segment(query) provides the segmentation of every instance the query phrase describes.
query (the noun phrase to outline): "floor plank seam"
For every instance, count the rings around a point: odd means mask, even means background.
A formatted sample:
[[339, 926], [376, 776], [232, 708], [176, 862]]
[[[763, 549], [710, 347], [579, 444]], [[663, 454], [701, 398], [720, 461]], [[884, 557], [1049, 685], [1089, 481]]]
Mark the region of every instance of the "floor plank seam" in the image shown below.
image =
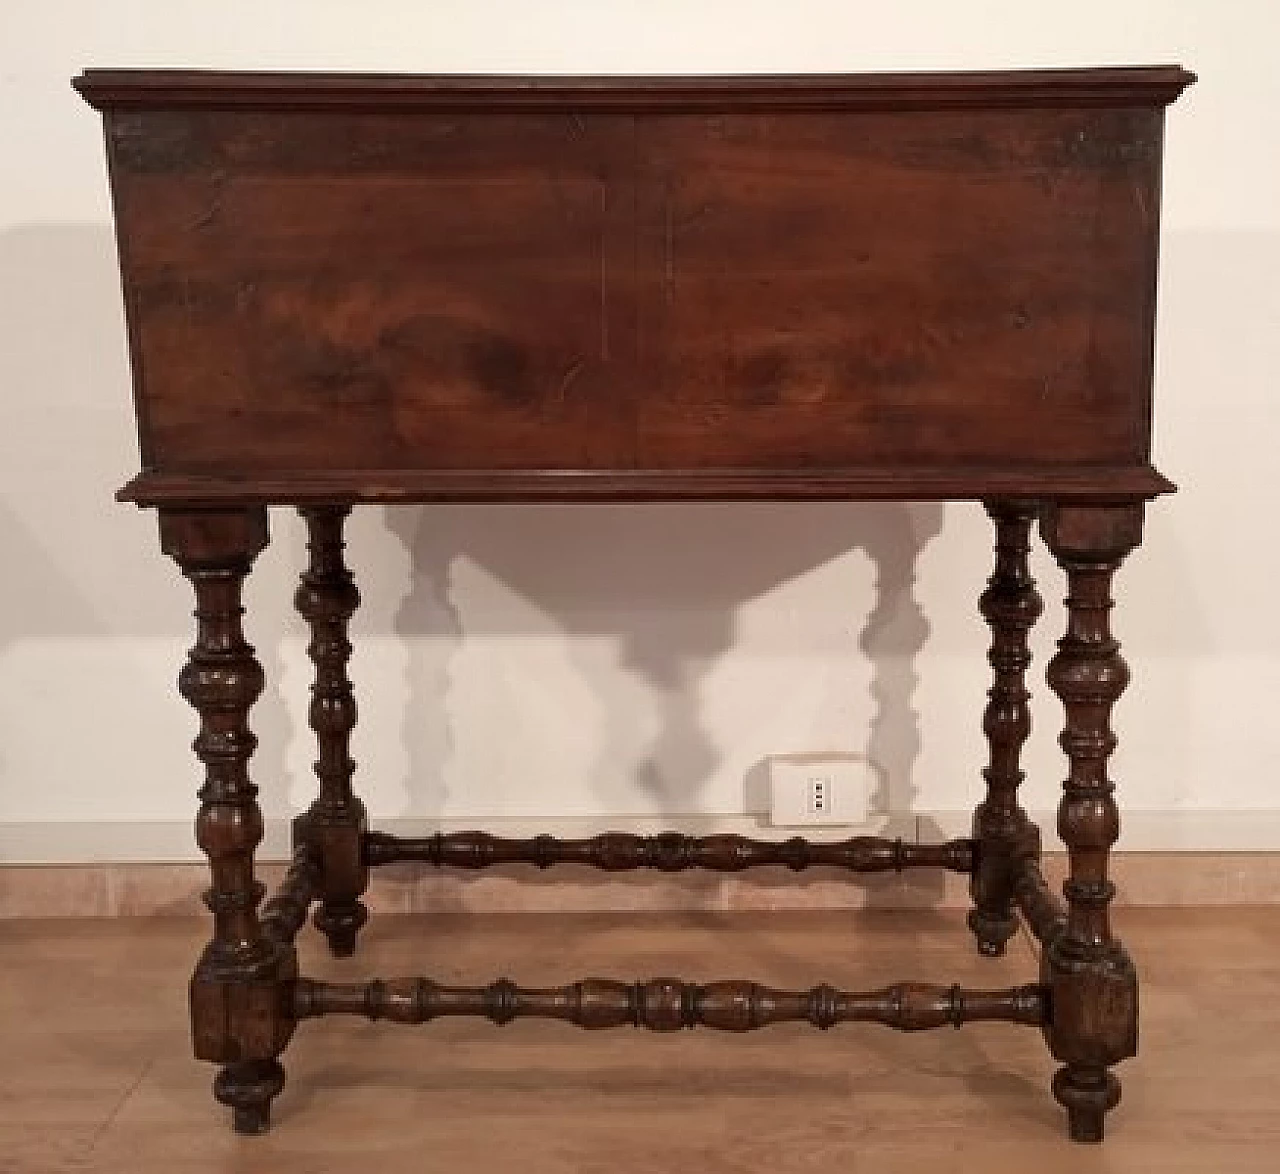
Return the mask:
[[144, 1064], [142, 1070], [117, 1101], [104, 1121], [95, 1131], [86, 1150], [86, 1157], [92, 1156], [100, 1140], [115, 1121], [125, 1105], [141, 1085], [156, 1063], [156, 1057], [152, 1056]]

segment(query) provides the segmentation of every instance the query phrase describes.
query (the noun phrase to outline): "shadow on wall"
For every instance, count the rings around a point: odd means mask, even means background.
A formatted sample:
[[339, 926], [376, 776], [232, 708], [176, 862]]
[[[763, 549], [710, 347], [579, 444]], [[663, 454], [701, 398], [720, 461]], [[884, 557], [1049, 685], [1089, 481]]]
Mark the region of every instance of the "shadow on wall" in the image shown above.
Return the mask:
[[[386, 525], [406, 547], [413, 578], [393, 622], [411, 647], [403, 741], [408, 752], [408, 806], [415, 816], [438, 816], [446, 795], [445, 767], [456, 739], [448, 721], [452, 663], [465, 631], [455, 592], [456, 573], [462, 559], [474, 563], [545, 616], [576, 650], [591, 636], [616, 640], [616, 659], [603, 664], [579, 653], [574, 664], [601, 706], [589, 718], [602, 729], [589, 777], [604, 810], [628, 812], [638, 790], [654, 812], [676, 819], [709, 809], [703, 791], [721, 761], [703, 716], [705, 678], [738, 643], [737, 612], [744, 603], [851, 550], [862, 550], [875, 568], [875, 602], [855, 641], [871, 662], [874, 709], [864, 753], [876, 772], [875, 811], [911, 812], [915, 797], [912, 773], [921, 746], [913, 695], [917, 679], [915, 662], [930, 629], [914, 590], [918, 556], [941, 529], [944, 508], [938, 503], [787, 504], [389, 508]], [[864, 878], [866, 904], [897, 904], [903, 884], [911, 887], [919, 904], [943, 897], [942, 875], [917, 873], [907, 878]], [[759, 761], [747, 771], [741, 810], [751, 814], [767, 810], [767, 761]], [[736, 889], [766, 891], [777, 883], [766, 870], [737, 877]], [[646, 745], [636, 748], [635, 731], [646, 707], [656, 708], [658, 723]], [[685, 877], [684, 887], [709, 895], [728, 883], [721, 877]], [[640, 680], [640, 696], [619, 692], [611, 680], [620, 668]], [[508, 639], [520, 636], [518, 618], [506, 614], [490, 624]], [[792, 879], [791, 884], [829, 883], [832, 871], [820, 868]], [[585, 877], [575, 868], [578, 884], [633, 887], [616, 877]], [[840, 625], [851, 653], [859, 621], [849, 600], [848, 622]], [[485, 635], [470, 615], [466, 619], [467, 638]], [[546, 882], [522, 868], [521, 882]]]
[[[410, 812], [428, 817], [440, 809], [452, 650], [462, 624], [450, 578], [467, 559], [531, 602], [569, 635], [611, 634], [620, 641], [622, 665], [658, 706], [658, 722], [626, 788], [639, 788], [658, 811], [690, 812], [719, 761], [699, 707], [699, 687], [736, 641], [737, 608], [772, 588], [855, 547], [866, 552], [878, 574], [876, 603], [856, 642], [874, 663], [875, 718], [866, 751], [883, 769], [878, 800], [910, 811], [919, 741], [912, 699], [933, 584], [920, 602], [912, 587], [918, 555], [942, 524], [940, 507], [896, 505], [744, 505], [672, 507], [448, 507], [386, 511], [387, 524], [416, 564], [414, 581], [393, 618], [363, 614], [362, 623], [436, 640], [414, 642], [403, 738], [410, 760]], [[6, 406], [0, 445], [0, 540], [6, 553], [0, 625], [0, 672], [9, 706], [4, 766], [26, 771], [37, 755], [50, 786], [89, 779], [94, 746], [116, 746], [123, 728], [148, 729], [129, 761], [137, 791], [170, 786], [178, 768], [194, 774], [183, 734], [191, 719], [171, 685], [191, 633], [190, 593], [158, 549], [153, 516], [113, 503], [111, 494], [137, 467], [114, 241], [107, 224], [22, 225], [0, 233], [0, 379]], [[1191, 709], [1190, 664], [1209, 655], [1255, 656], [1274, 652], [1267, 576], [1250, 563], [1267, 528], [1267, 475], [1277, 439], [1270, 383], [1279, 361], [1275, 316], [1280, 237], [1273, 233], [1171, 232], [1164, 241], [1156, 461], [1186, 488], [1171, 506], [1154, 508], [1146, 547], [1123, 573], [1119, 636], [1136, 653], [1134, 695], [1165, 717], [1124, 733], [1121, 752], [1153, 778], [1142, 805], [1171, 806], [1204, 798], [1191, 750], [1206, 735], [1205, 714]], [[279, 633], [300, 634], [289, 604], [302, 555], [296, 527], [275, 512], [272, 526], [281, 537], [250, 580], [248, 627], [272, 682], [253, 715], [263, 743], [254, 767], [269, 813], [283, 812], [285, 746], [306, 737], [304, 697], [281, 698]], [[604, 725], [592, 784], [607, 795], [620, 791], [612, 746], [636, 735], [635, 714], [614, 698], [588, 717]], [[111, 655], [107, 690], [101, 641], [172, 640], [172, 673], [158, 679], [143, 655]], [[1260, 754], [1270, 745], [1243, 713], [1215, 717], [1216, 742], [1236, 735]], [[65, 670], [34, 682], [26, 678], [40, 651], [12, 656], [15, 642], [50, 642]], [[1029, 805], [1054, 803], [1060, 770], [1029, 782]], [[1214, 585], [1231, 583], [1230, 606], [1207, 608]], [[760, 807], [761, 768], [747, 777], [748, 806]], [[355, 563], [362, 581], [393, 573], [390, 567]], [[588, 685], [600, 666], [569, 648]], [[1167, 672], [1143, 674], [1142, 657], [1161, 658]], [[1058, 628], [1051, 587], [1046, 642]], [[1231, 356], [1231, 383], [1223, 387], [1223, 355]]]
[[[441, 763], [433, 747], [451, 745], [449, 730], [430, 734], [421, 724], [428, 714], [445, 721], [450, 659], [464, 633], [451, 583], [457, 559], [469, 559], [547, 616], [569, 637], [606, 636], [618, 640], [620, 668], [638, 677], [659, 708], [659, 724], [628, 780], [660, 812], [677, 816], [703, 810], [699, 791], [720, 760], [699, 713], [704, 675], [736, 645], [735, 612], [740, 605], [850, 550], [862, 549], [877, 569], [876, 602], [857, 642], [873, 663], [876, 710], [866, 754], [878, 769], [877, 810], [909, 811], [914, 794], [910, 773], [920, 745], [912, 694], [916, 679], [913, 661], [930, 629], [913, 591], [918, 554], [940, 530], [943, 510], [939, 504], [694, 505], [388, 508], [387, 526], [404, 544], [414, 571], [411, 586], [396, 615], [395, 630], [404, 637], [435, 637], [429, 650], [416, 640], [404, 737], [410, 756], [411, 810], [430, 815], [441, 807]], [[610, 707], [592, 717], [606, 728], [592, 783], [605, 792], [616, 790], [618, 760], [637, 756], [619, 749], [634, 730], [637, 715], [615, 693], [600, 692]], [[763, 762], [746, 779], [746, 810], [759, 811], [764, 807]], [[587, 676], [597, 669], [582, 660], [577, 667]]]
[[[698, 810], [701, 785], [719, 764], [699, 711], [699, 684], [709, 667], [734, 646], [736, 606], [846, 551], [863, 548], [878, 568], [878, 600], [860, 644], [876, 663], [877, 716], [866, 754], [881, 767], [879, 807], [907, 810], [913, 794], [909, 773], [919, 746], [911, 695], [914, 658], [928, 629], [911, 588], [918, 551], [941, 527], [937, 506], [743, 505], [671, 507], [478, 507], [388, 510], [388, 524], [415, 562], [414, 581], [393, 622], [399, 634], [459, 640], [462, 626], [448, 593], [450, 568], [459, 556], [473, 560], [546, 613], [567, 635], [608, 634], [622, 642], [622, 668], [635, 675], [659, 710], [660, 724], [631, 781], [658, 811], [680, 814]], [[25, 225], [0, 234], [0, 301], [6, 325], [0, 372], [8, 403], [0, 531], [8, 559], [0, 648], [18, 638], [172, 639], [172, 673], [156, 678], [138, 657], [113, 657], [111, 698], [103, 699], [100, 663], [85, 645], [84, 668], [58, 677], [57, 710], [77, 717], [80, 735], [52, 757], [50, 778], [83, 774], [74, 746], [110, 744], [95, 728], [144, 725], [176, 747], [150, 764], [144, 751], [133, 765], [140, 775], [196, 773], [183, 731], [194, 719], [171, 686], [192, 633], [190, 591], [158, 548], [154, 515], [114, 503], [112, 493], [139, 467], [114, 238], [108, 225]], [[252, 768], [269, 815], [284, 815], [286, 748], [305, 730], [305, 699], [282, 697], [279, 632], [300, 630], [289, 604], [303, 555], [295, 523], [273, 512], [277, 544], [263, 556], [249, 581], [247, 629], [266, 668], [268, 686], [252, 717], [262, 742]], [[441, 764], [427, 733], [448, 714], [448, 657], [415, 656], [403, 735], [410, 758], [410, 811], [438, 813]], [[635, 716], [614, 697], [592, 718], [605, 723], [593, 783], [620, 791], [611, 746], [634, 736]], [[749, 807], [761, 806], [762, 764], [748, 774]], [[379, 575], [379, 567], [355, 566], [359, 578]], [[588, 682], [596, 668], [579, 656], [578, 665]]]
[[[176, 694], [176, 676], [193, 634], [192, 594], [172, 562], [161, 555], [154, 514], [116, 503], [112, 495], [139, 467], [115, 240], [109, 224], [22, 225], [0, 233], [0, 390], [5, 400], [0, 435], [0, 549], [4, 550], [3, 605], [0, 609], [0, 696], [18, 699], [24, 710], [0, 714], [1, 780], [16, 792], [37, 787], [63, 793], [62, 811], [80, 810], [79, 789], [102, 791], [102, 758], [120, 747], [120, 774], [105, 777], [128, 808], [150, 789], [172, 791], [174, 779], [189, 779], [193, 796], [199, 771], [188, 749], [195, 716]], [[292, 593], [297, 561], [264, 559], [250, 582], [249, 628], [270, 682], [252, 717], [262, 741], [253, 766], [269, 816], [284, 815], [284, 761], [291, 721], [279, 688], [278, 641], [265, 637], [279, 622], [274, 610], [256, 619], [254, 601], [277, 596], [286, 607]], [[172, 668], [160, 674], [148, 671], [149, 654], [138, 640], [167, 642]], [[46, 645], [11, 656], [17, 640]]]

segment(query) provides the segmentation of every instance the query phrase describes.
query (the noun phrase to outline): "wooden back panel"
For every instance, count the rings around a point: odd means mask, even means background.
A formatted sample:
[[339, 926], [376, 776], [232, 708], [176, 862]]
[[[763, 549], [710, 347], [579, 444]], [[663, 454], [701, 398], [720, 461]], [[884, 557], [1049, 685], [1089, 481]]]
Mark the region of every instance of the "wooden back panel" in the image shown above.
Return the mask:
[[143, 462], [151, 475], [225, 479], [346, 477], [439, 471], [735, 471], [739, 474], [992, 468], [1147, 468], [1163, 106], [1188, 79], [1176, 69], [892, 78], [530, 82], [525, 81], [93, 73], [78, 84], [107, 114], [108, 143], [132, 343]]

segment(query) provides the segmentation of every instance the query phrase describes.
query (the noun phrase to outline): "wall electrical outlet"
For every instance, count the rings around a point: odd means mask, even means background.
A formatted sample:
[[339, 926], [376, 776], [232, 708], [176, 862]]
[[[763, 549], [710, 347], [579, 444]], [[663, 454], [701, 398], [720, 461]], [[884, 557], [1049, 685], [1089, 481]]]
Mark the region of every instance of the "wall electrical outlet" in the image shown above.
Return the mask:
[[769, 760], [770, 799], [770, 823], [776, 826], [851, 825], [867, 823], [869, 818], [870, 774], [865, 758], [845, 753], [806, 753], [772, 756]]

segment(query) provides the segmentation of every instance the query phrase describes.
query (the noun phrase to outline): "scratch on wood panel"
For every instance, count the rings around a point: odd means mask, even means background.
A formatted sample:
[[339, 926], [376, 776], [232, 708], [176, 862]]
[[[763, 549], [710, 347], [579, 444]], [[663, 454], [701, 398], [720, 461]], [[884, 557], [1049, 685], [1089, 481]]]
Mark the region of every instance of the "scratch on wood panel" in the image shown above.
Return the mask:
[[565, 371], [555, 394], [557, 401], [562, 404], [565, 402], [569, 388], [585, 367], [585, 361], [581, 358], [576, 358]]
[[212, 178], [213, 193], [208, 206], [204, 212], [193, 220], [190, 225], [191, 230], [196, 231], [206, 228], [214, 222], [221, 213], [224, 190], [227, 182], [227, 177], [224, 171], [217, 171]]
[[674, 281], [674, 263], [673, 218], [670, 188], [668, 184], [664, 189], [664, 294], [666, 302], [669, 306], [673, 299]]
[[190, 278], [183, 276], [179, 283], [179, 299], [182, 309], [182, 314], [180, 318], [182, 337], [190, 343], [192, 336], [192, 321], [194, 316], [192, 286]]
[[246, 279], [242, 279], [234, 282], [234, 304], [237, 312], [243, 312], [252, 304], [256, 291], [256, 282]]
[[1144, 185], [1143, 181], [1139, 180], [1134, 183], [1133, 188], [1134, 196], [1142, 224], [1145, 228], [1150, 222], [1150, 217], [1144, 189]]
[[608, 184], [602, 180], [600, 184], [600, 239], [599, 244], [600, 266], [600, 284], [599, 288], [600, 306], [600, 358], [606, 362], [609, 358], [608, 299], [607, 285], [608, 279], [607, 256], [607, 228]]
[[217, 217], [221, 210], [221, 196], [215, 196], [207, 210], [191, 223], [192, 230], [199, 230], [209, 226]]

